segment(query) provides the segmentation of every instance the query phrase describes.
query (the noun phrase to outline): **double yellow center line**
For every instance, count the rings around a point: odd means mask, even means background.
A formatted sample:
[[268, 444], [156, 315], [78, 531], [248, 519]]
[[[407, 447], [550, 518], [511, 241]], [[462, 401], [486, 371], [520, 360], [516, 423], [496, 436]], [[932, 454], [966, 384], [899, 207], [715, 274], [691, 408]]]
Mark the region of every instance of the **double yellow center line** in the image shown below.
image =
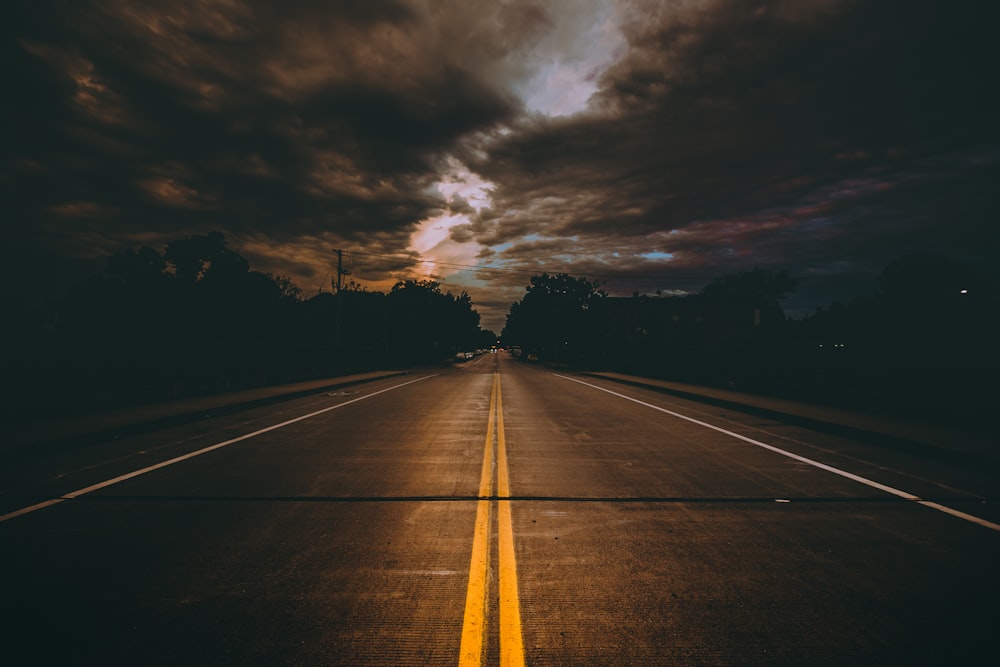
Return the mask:
[[[491, 516], [494, 458], [496, 463], [498, 536], [499, 642], [500, 665], [506, 667], [523, 667], [525, 663], [521, 626], [510, 502], [509, 476], [505, 443], [500, 375], [495, 373], [493, 379], [481, 477], [478, 497], [474, 536], [460, 652], [459, 667], [481, 667], [486, 636], [487, 613], [490, 607], [487, 598], [490, 549], [489, 540]], [[497, 444], [494, 451], [494, 435]]]

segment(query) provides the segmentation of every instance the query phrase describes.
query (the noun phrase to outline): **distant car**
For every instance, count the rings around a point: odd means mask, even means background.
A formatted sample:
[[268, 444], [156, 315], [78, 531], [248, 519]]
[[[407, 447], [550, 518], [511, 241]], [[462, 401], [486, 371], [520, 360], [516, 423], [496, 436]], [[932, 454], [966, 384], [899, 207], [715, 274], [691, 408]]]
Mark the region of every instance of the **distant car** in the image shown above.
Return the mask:
[[469, 359], [473, 359], [475, 356], [476, 355], [472, 352], [465, 352], [465, 356], [467, 360]]
[[526, 358], [527, 361], [538, 361], [538, 357], [537, 354], [533, 353], [529, 353]]
[[454, 360], [456, 362], [464, 362], [468, 359], [465, 352], [459, 352], [455, 355]]

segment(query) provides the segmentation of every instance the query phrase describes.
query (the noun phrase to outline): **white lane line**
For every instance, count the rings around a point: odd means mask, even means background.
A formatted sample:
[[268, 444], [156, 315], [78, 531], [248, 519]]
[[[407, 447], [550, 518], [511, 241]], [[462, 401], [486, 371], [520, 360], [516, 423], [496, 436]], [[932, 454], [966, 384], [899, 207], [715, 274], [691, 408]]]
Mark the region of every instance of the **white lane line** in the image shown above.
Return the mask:
[[578, 383], [699, 425], [812, 466], [927, 507], [993, 530], [1000, 532], [1000, 525], [970, 514], [933, 502], [923, 500], [915, 495], [875, 481], [765, 443], [699, 420], [584, 381], [564, 375], [554, 374], [558, 377]]
[[212, 445], [190, 453], [180, 456], [95, 484], [34, 505], [22, 508], [0, 516], [0, 522], [6, 521], [87, 494], [145, 474], [257, 436], [316, 416], [402, 387], [434, 377], [436, 374], [422, 377], [399, 384], [304, 415], [227, 440]]

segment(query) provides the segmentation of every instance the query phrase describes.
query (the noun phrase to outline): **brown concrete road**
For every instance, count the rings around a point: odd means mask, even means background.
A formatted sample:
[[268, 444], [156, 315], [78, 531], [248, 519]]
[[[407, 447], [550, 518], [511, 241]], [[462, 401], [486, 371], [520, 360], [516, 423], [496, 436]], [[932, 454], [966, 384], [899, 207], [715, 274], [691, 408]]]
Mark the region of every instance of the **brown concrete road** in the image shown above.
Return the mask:
[[8, 611], [1, 650], [5, 664], [366, 665], [803, 665], [968, 664], [992, 651], [1000, 596], [1000, 478], [997, 467], [963, 457], [934, 457], [925, 446], [910, 451], [760, 413], [751, 414], [601, 377], [558, 372], [486, 354], [464, 365], [312, 392], [111, 439], [84, 438], [79, 446], [25, 447], [0, 472], [0, 585]]

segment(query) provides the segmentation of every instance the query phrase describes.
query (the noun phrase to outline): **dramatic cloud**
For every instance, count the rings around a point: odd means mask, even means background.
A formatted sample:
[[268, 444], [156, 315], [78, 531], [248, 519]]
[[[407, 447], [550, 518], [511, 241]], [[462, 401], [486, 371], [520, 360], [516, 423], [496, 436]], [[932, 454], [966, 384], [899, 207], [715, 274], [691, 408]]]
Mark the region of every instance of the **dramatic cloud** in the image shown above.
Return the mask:
[[469, 290], [488, 327], [497, 328], [532, 273], [562, 271], [602, 280], [613, 293], [695, 291], [712, 278], [755, 267], [787, 269], [803, 283], [791, 306], [804, 310], [860, 294], [891, 258], [930, 249], [987, 268], [994, 266], [999, 234], [994, 230], [1000, 151], [990, 49], [994, 28], [981, 3], [832, 0], [619, 0], [505, 1], [367, 0], [355, 2], [202, 0], [190, 2], [40, 0], [6, 9], [3, 54], [9, 70], [2, 128], [5, 242], [0, 256], [5, 292], [51, 296], [103, 254], [217, 229], [258, 269], [288, 275], [309, 294], [329, 284], [334, 248], [348, 250], [354, 279], [379, 290], [404, 277], [433, 277], [454, 291]]

